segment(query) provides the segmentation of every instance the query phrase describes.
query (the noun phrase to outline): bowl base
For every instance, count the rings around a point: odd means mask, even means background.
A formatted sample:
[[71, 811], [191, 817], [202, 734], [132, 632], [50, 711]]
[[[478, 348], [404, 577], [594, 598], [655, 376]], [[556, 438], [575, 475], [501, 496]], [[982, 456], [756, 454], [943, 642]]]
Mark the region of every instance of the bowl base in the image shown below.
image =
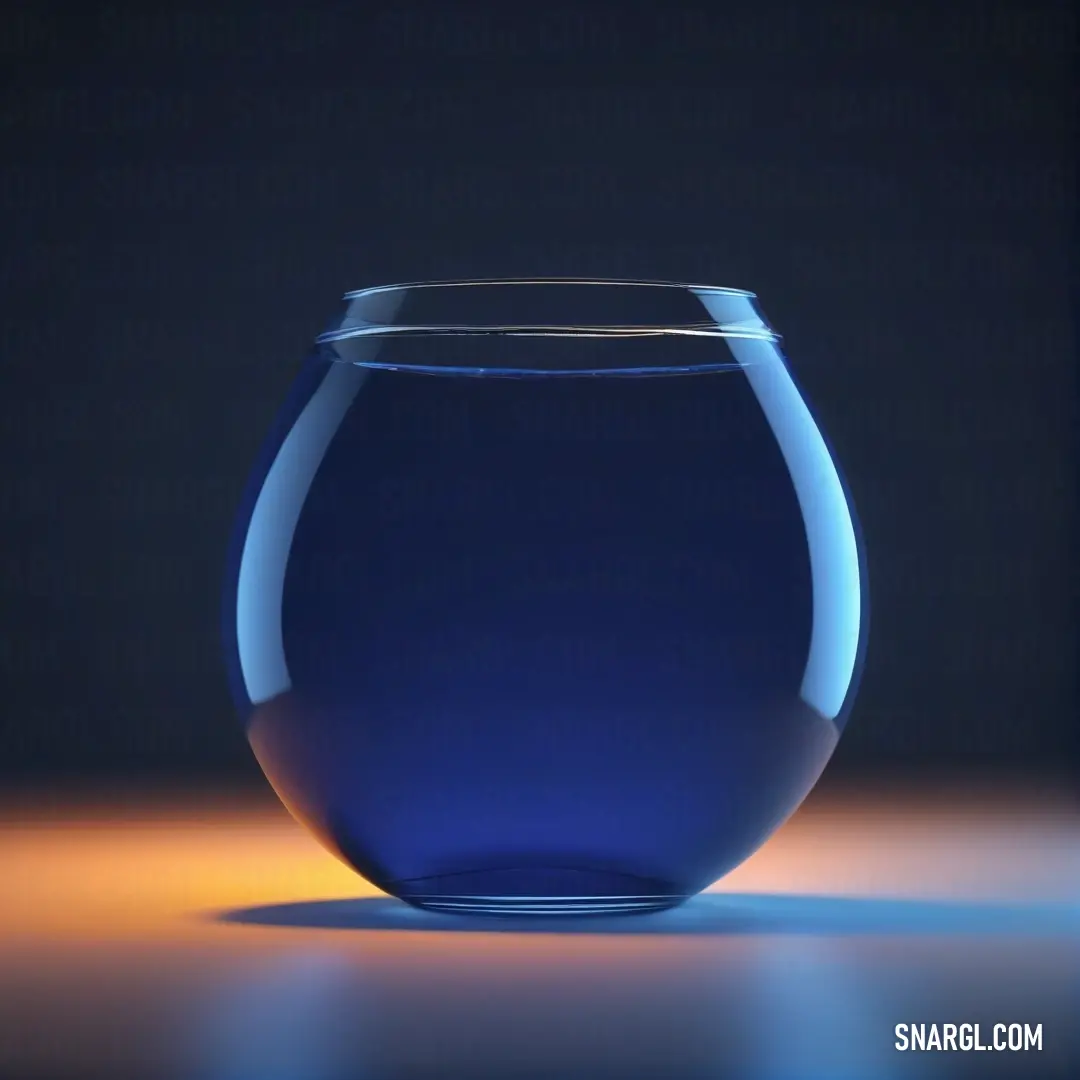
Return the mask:
[[398, 897], [409, 905], [423, 910], [450, 914], [519, 917], [605, 916], [653, 913], [674, 908], [688, 900], [687, 896], [611, 896], [561, 897], [487, 896], [450, 895], [429, 896], [404, 894]]
[[427, 910], [467, 914], [520, 916], [607, 915], [652, 912], [676, 907], [690, 895], [671, 882], [613, 869], [590, 869], [580, 864], [575, 867], [529, 860], [514, 866], [510, 860], [477, 859], [460, 862], [456, 865], [488, 866], [484, 870], [471, 869], [391, 883], [387, 891], [410, 905]]

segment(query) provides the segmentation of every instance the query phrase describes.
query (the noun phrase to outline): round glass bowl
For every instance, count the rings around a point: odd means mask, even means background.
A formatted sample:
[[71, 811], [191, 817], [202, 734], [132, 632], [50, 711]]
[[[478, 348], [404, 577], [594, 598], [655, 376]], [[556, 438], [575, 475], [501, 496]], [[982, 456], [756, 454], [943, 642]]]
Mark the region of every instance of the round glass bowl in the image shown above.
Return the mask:
[[301, 368], [253, 470], [229, 558], [224, 629], [232, 688], [255, 755], [284, 804], [325, 844], [376, 886], [418, 907], [466, 913], [643, 912], [677, 905], [744, 860], [798, 807], [825, 767], [851, 708], [865, 647], [865, 567], [858, 527], [836, 463], [751, 293], [713, 287], [643, 282], [542, 280], [422, 283], [353, 292]]

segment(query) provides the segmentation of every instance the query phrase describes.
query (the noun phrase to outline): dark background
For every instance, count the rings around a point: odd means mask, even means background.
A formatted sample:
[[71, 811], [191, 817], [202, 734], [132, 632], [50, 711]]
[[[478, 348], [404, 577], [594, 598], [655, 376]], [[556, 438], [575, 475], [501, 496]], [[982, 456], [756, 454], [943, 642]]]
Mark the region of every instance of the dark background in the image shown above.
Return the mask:
[[219, 650], [219, 589], [231, 517], [256, 449], [304, 353], [347, 289], [400, 280], [553, 274], [683, 279], [756, 289], [846, 469], [868, 542], [873, 627], [862, 694], [834, 764], [835, 771], [988, 764], [1054, 769], [1077, 757], [1072, 506], [1076, 452], [1072, 286], [1075, 20], [1068, 2], [702, 4], [698, 5], [332, 5], [199, 8], [160, 4], [8, 5], [0, 18], [2, 278], [0, 666], [3, 688], [1, 774], [4, 784], [64, 777], [258, 777], [229, 701]]

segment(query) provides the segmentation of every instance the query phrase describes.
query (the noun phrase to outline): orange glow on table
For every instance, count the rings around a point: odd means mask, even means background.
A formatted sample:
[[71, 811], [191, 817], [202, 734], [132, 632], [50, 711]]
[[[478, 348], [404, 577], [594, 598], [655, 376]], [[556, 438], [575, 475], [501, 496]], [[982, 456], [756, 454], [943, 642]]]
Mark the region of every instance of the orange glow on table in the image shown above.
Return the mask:
[[[246, 905], [384, 895], [315, 843], [270, 794], [245, 797], [184, 793], [143, 795], [124, 802], [64, 797], [25, 799], [0, 806], [0, 860], [7, 884], [0, 892], [0, 942], [42, 935], [50, 938], [86, 935], [96, 940], [163, 935], [185, 939], [245, 935], [252, 931], [213, 923], [213, 912]], [[878, 896], [1072, 899], [1080, 895], [1080, 809], [1062, 790], [1009, 791], [993, 785], [957, 793], [931, 788], [889, 792], [844, 791], [815, 795], [759, 852], [709, 890], [748, 893]]]
[[[1044, 1060], [1068, 1070], [1080, 937], [1067, 927], [1039, 939], [1000, 934], [967, 939], [872, 930], [857, 934], [715, 928], [701, 933], [458, 931], [435, 925], [343, 929], [222, 922], [219, 915], [236, 909], [382, 895], [323, 849], [289, 817], [270, 792], [246, 796], [185, 792], [78, 797], [55, 790], [4, 802], [0, 814], [0, 1075], [20, 1076], [257, 1077], [264, 1033], [280, 1028], [292, 1040], [271, 1050], [300, 1063], [337, 1053], [338, 1073], [297, 1067], [296, 1077], [463, 1076], [666, 1077], [804, 1078], [789, 1071], [794, 1061], [815, 1061], [814, 1077], [936, 1076], [928, 1056], [896, 1074], [890, 1025], [920, 1015], [944, 1021], [982, 1009], [988, 1018], [1041, 1020], [1056, 1040]], [[1076, 904], [1080, 896], [1080, 809], [1064, 787], [1005, 785], [992, 781], [981, 785], [819, 790], [758, 854], [710, 889], [737, 899], [822, 897]]]

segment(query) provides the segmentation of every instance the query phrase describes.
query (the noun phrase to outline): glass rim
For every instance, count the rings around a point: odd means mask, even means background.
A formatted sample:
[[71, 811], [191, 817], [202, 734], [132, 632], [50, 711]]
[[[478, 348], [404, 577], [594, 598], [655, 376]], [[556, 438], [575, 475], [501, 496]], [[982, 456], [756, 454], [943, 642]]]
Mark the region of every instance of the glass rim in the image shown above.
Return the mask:
[[346, 292], [343, 299], [354, 299], [393, 291], [429, 288], [447, 288], [473, 286], [547, 285], [622, 286], [673, 289], [756, 298], [756, 292], [728, 287], [655, 279], [609, 278], [552, 277], [525, 277], [462, 279], [436, 279], [379, 285]]
[[[448, 335], [480, 335], [617, 338], [666, 335], [733, 338], [778, 341], [780, 336], [757, 315], [744, 321], [718, 322], [707, 318], [693, 322], [615, 324], [611, 322], [584, 324], [553, 321], [537, 322], [398, 322], [379, 311], [379, 300], [392, 294], [471, 287], [490, 288], [536, 286], [631, 288], [692, 293], [696, 295], [731, 296], [753, 301], [757, 294], [747, 290], [712, 285], [643, 279], [565, 277], [458, 279], [419, 281], [373, 286], [344, 293], [343, 300], [358, 307], [356, 316], [317, 337], [319, 343], [331, 343], [363, 337], [414, 337]], [[363, 312], [361, 305], [369, 299], [374, 302], [371, 312]]]

